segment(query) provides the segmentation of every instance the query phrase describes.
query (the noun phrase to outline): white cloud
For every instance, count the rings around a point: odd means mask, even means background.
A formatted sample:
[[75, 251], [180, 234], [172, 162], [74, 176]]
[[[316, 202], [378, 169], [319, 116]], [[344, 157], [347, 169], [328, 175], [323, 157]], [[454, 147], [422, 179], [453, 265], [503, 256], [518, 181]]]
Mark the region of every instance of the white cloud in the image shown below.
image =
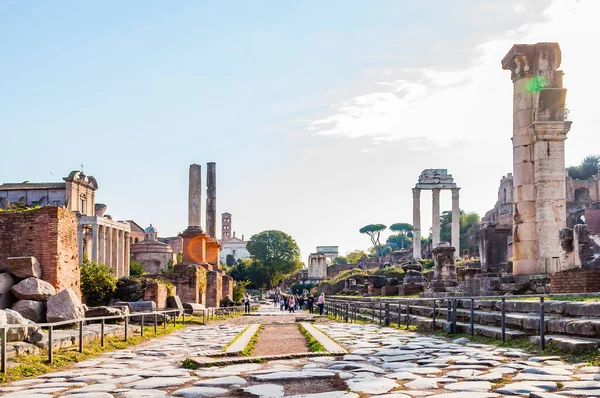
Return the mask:
[[[426, 68], [416, 69], [388, 69], [375, 78], [371, 92], [361, 93], [341, 103], [332, 105], [330, 114], [312, 121], [309, 125], [309, 132], [321, 136], [347, 137], [353, 139], [368, 137], [375, 142], [388, 141], [405, 141], [419, 149], [427, 142], [433, 142], [443, 146], [459, 140], [466, 140], [476, 148], [482, 145], [489, 145], [489, 139], [496, 136], [505, 137], [510, 134], [510, 128], [512, 87], [509, 72], [501, 70], [500, 61], [514, 43], [533, 43], [543, 41], [558, 41], [563, 51], [563, 68], [566, 72], [565, 85], [569, 90], [567, 103], [571, 111], [571, 117], [580, 117], [582, 122], [589, 123], [597, 114], [592, 107], [595, 101], [590, 100], [600, 86], [596, 79], [590, 79], [591, 72], [600, 60], [595, 48], [600, 37], [600, 25], [595, 20], [600, 13], [600, 0], [555, 0], [545, 12], [546, 17], [543, 22], [525, 25], [516, 31], [510, 31], [495, 40], [479, 44], [470, 51], [478, 55], [461, 70], [445, 71]], [[392, 75], [394, 80], [385, 80]]]

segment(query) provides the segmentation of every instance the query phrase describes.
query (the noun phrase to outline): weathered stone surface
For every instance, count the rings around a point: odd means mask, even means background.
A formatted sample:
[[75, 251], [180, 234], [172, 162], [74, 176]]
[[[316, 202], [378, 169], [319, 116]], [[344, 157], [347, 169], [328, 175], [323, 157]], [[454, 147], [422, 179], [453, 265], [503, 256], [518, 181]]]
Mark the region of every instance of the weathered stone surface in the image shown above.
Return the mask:
[[0, 309], [10, 308], [13, 302], [13, 297], [11, 293], [11, 288], [15, 285], [16, 281], [13, 276], [8, 273], [0, 273]]
[[11, 291], [18, 300], [24, 300], [45, 301], [56, 294], [55, 288], [49, 283], [37, 278], [30, 277], [18, 283], [11, 288]]
[[11, 309], [21, 314], [23, 317], [36, 323], [44, 323], [46, 319], [46, 310], [44, 302], [29, 300], [21, 300], [12, 305]]
[[346, 382], [348, 386], [352, 391], [361, 393], [370, 394], [379, 394], [386, 393], [399, 385], [393, 380], [387, 378], [375, 377], [365, 377], [367, 378], [353, 379]]
[[72, 289], [68, 288], [49, 298], [47, 302], [47, 314], [46, 314], [48, 322], [58, 322], [68, 320], [84, 318], [85, 314], [83, 307], [79, 299]]
[[196, 303], [185, 303], [184, 302], [183, 307], [186, 312], [186, 314], [189, 314], [197, 316], [202, 316], [203, 312], [206, 308], [204, 305]]
[[270, 397], [274, 398], [279, 397], [284, 397], [284, 390], [283, 386], [278, 385], [274, 384], [263, 384], [244, 388], [244, 391], [250, 394], [261, 397]]
[[85, 310], [85, 317], [88, 318], [98, 317], [115, 316], [119, 316], [123, 315], [123, 311], [121, 309], [114, 307], [101, 306], [97, 307], [91, 307]]
[[189, 398], [204, 397], [212, 396], [221, 395], [227, 392], [227, 390], [222, 388], [212, 387], [190, 387], [177, 390], [172, 394], [173, 396]]
[[[7, 341], [11, 342], [18, 341], [25, 341], [28, 336], [28, 330], [27, 326], [22, 328], [11, 328], [7, 330]], [[27, 325], [28, 321], [19, 313], [10, 309], [7, 309], [3, 311], [6, 317], [6, 324], [20, 324]]]
[[501, 388], [495, 390], [495, 392], [500, 394], [517, 395], [521, 395], [528, 394], [534, 392], [539, 392], [552, 391], [556, 390], [557, 386], [555, 382], [541, 381], [522, 381], [508, 384]]
[[468, 381], [464, 382], [460, 382], [447, 384], [443, 387], [449, 390], [458, 391], [481, 392], [486, 392], [490, 390], [492, 386], [490, 382], [486, 381]]
[[181, 300], [179, 296], [175, 295], [176, 296], [168, 296], [166, 302], [166, 304], [167, 308], [171, 309], [177, 309], [181, 311], [177, 314], [180, 315], [182, 314], [184, 308], [182, 304]]
[[15, 277], [20, 280], [25, 279], [31, 277], [38, 278], [42, 278], [42, 270], [40, 264], [36, 258], [31, 256], [27, 257], [11, 257], [7, 258], [7, 262], [4, 266], [0, 268], [0, 271], [7, 272], [11, 274]]

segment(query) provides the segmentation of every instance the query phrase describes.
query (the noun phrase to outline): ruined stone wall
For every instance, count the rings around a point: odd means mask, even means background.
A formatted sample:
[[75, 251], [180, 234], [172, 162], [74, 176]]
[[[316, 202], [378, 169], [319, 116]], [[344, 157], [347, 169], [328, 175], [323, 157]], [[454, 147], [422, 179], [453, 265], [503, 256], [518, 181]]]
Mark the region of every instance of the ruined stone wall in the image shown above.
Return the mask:
[[193, 265], [179, 264], [175, 266], [175, 272], [169, 273], [150, 275], [149, 277], [169, 282], [175, 286], [177, 294], [183, 303], [197, 303], [206, 305], [206, 270], [200, 265]]
[[8, 257], [32, 256], [37, 258], [42, 268], [42, 279], [52, 284], [59, 291], [70, 288], [80, 297], [80, 274], [78, 265], [77, 220], [75, 213], [60, 207], [49, 206], [34, 210], [18, 213], [0, 213], [0, 267], [6, 266]]
[[583, 293], [600, 292], [600, 269], [575, 269], [567, 271], [557, 273], [551, 276], [551, 293], [555, 294], [562, 293]]
[[213, 270], [207, 272], [206, 287], [207, 285], [206, 298], [206, 307], [219, 307], [222, 297], [222, 279], [221, 274], [219, 270]]
[[[167, 299], [168, 293], [167, 288], [164, 284], [158, 283], [150, 283], [145, 290], [143, 299], [146, 301], [154, 301], [158, 308], [167, 308]], [[177, 294], [176, 288], [172, 293], [173, 295]]]
[[358, 268], [359, 268], [358, 265], [354, 264], [336, 264], [328, 267], [327, 268], [327, 278], [331, 278], [337, 276], [340, 272], [351, 269]]
[[226, 275], [222, 275], [222, 296], [223, 298], [227, 296], [232, 300], [233, 300], [233, 290], [234, 282], [232, 277]]

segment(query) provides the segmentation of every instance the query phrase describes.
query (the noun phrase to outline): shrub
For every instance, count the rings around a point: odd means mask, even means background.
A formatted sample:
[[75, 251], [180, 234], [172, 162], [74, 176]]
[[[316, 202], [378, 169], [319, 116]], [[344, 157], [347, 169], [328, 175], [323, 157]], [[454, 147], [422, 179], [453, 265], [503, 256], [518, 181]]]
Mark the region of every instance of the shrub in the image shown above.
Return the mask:
[[143, 275], [147, 273], [144, 268], [142, 264], [134, 260], [130, 260], [130, 275]]
[[106, 266], [98, 264], [95, 260], [90, 262], [89, 259], [85, 258], [81, 266], [81, 291], [87, 305], [96, 306], [106, 304], [114, 295], [116, 288], [117, 279], [114, 277], [112, 269]]
[[235, 281], [234, 283], [233, 292], [233, 296], [232, 300], [237, 304], [235, 305], [240, 305], [242, 302], [243, 296], [246, 291], [246, 286], [251, 283], [249, 282], [251, 281]]

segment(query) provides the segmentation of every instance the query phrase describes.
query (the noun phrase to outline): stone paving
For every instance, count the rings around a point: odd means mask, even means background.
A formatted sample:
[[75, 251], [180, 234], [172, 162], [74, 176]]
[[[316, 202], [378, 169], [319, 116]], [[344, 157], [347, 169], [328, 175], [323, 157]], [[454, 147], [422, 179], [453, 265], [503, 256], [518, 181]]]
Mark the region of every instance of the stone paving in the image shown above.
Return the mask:
[[[534, 357], [520, 350], [469, 343], [466, 339], [451, 340], [372, 325], [325, 322], [316, 324], [318, 328], [348, 349], [349, 354], [336, 357], [316, 357], [243, 364], [209, 368], [193, 371], [181, 368], [181, 361], [202, 351], [220, 349], [236, 336], [245, 326], [228, 324], [191, 327], [127, 350], [116, 351], [85, 362], [72, 369], [14, 383], [0, 389], [2, 396], [40, 398], [61, 397], [84, 398], [185, 397], [244, 397], [355, 398], [364, 397], [397, 398], [433, 397], [440, 398], [487, 398], [516, 395], [547, 398], [571, 396], [600, 397], [600, 368], [590, 366], [565, 364], [557, 357]], [[256, 317], [246, 317], [249, 323], [257, 322]]]

